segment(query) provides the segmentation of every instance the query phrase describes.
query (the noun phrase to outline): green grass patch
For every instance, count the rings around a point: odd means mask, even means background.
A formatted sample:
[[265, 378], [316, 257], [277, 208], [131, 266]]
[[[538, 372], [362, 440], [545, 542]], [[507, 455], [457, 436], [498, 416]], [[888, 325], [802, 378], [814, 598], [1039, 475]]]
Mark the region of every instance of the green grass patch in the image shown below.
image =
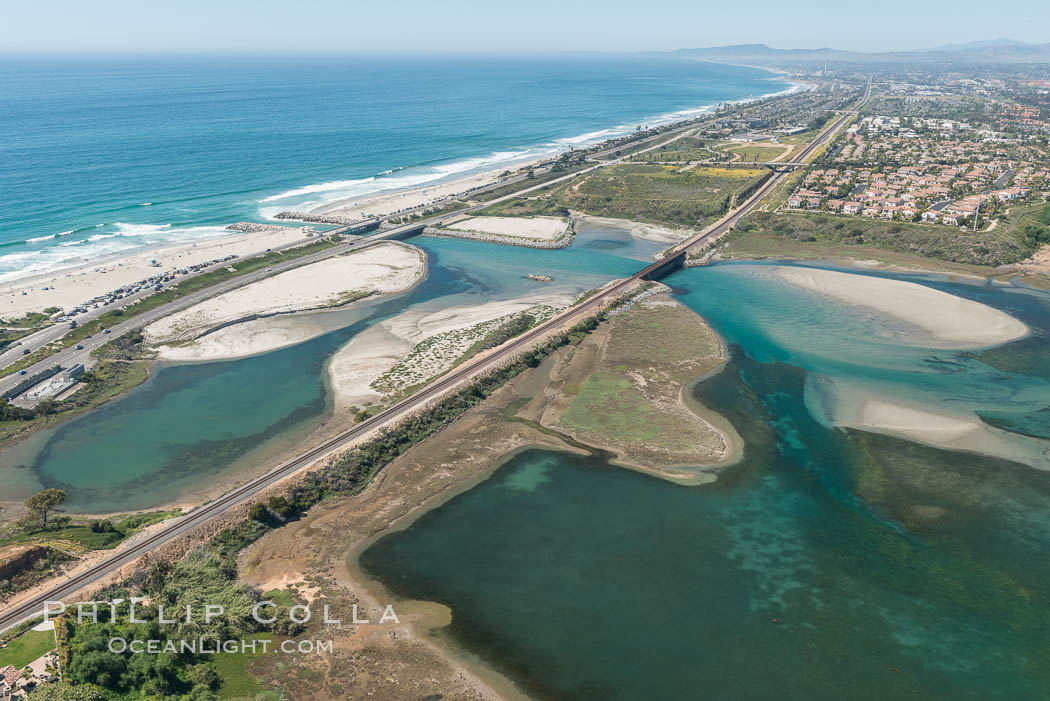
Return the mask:
[[468, 195], [469, 199], [476, 202], [486, 202], [542, 184], [589, 167], [587, 163], [579, 161], [542, 173], [537, 174], [532, 178], [527, 178], [482, 192]]
[[706, 142], [696, 137], [684, 137], [654, 150], [632, 156], [630, 160], [640, 162], [687, 162], [710, 159], [718, 156], [716, 152], [707, 147]]
[[558, 216], [565, 217], [569, 215], [568, 209], [562, 204], [547, 196], [538, 196], [536, 197], [518, 198], [495, 204], [477, 212], [477, 215], [519, 217], [542, 216]]
[[20, 317], [8, 319], [0, 319], [0, 351], [4, 350], [21, 339], [49, 325], [51, 315], [61, 310], [56, 307], [50, 307], [41, 312], [30, 312]]
[[29, 630], [8, 642], [6, 646], [0, 650], [0, 669], [10, 664], [19, 669], [32, 662], [56, 647], [53, 631], [37, 631]]
[[777, 146], [755, 145], [748, 145], [746, 146], [730, 146], [726, 150], [731, 153], [740, 155], [743, 160], [748, 161], [756, 160], [759, 161], [770, 161], [776, 158], [785, 152], [785, 149]]
[[[887, 221], [840, 215], [805, 213], [779, 213], [757, 212], [747, 217], [735, 230], [731, 237], [730, 254], [777, 255], [779, 251], [791, 251], [792, 256], [821, 257], [833, 246], [839, 256], [878, 258], [877, 251], [887, 251], [965, 265], [992, 267], [1019, 261], [1029, 256], [1033, 249], [1019, 240], [1016, 234], [999, 227], [995, 230], [974, 232], [945, 225]], [[806, 250], [812, 243], [812, 253], [807, 255]], [[772, 236], [784, 239], [778, 243]]]
[[[249, 668], [252, 662], [263, 655], [260, 647], [259, 651], [242, 653], [214, 655], [213, 663], [220, 680], [220, 686], [217, 692], [218, 699], [254, 699], [256, 695], [266, 691], [257, 679], [251, 675]], [[267, 632], [263, 632], [243, 637], [244, 641], [263, 640], [271, 641], [269, 648], [272, 652], [275, 638], [273, 634]]]
[[272, 602], [282, 607], [289, 608], [297, 604], [291, 592], [286, 589], [274, 589], [263, 593], [264, 599]]
[[87, 549], [111, 549], [132, 535], [153, 524], [181, 514], [179, 510], [172, 511], [158, 511], [139, 514], [117, 516], [102, 521], [92, 520], [72, 520], [67, 517], [56, 519], [57, 527], [49, 527], [46, 531], [35, 528], [28, 528], [12, 535], [0, 538], [0, 546], [19, 544], [67, 541]]
[[628, 441], [638, 442], [654, 439], [658, 434], [653, 428], [661, 418], [639, 391], [627, 379], [608, 372], [594, 372], [580, 387], [579, 392], [569, 407], [561, 416], [560, 422], [572, 430], [596, 431]]

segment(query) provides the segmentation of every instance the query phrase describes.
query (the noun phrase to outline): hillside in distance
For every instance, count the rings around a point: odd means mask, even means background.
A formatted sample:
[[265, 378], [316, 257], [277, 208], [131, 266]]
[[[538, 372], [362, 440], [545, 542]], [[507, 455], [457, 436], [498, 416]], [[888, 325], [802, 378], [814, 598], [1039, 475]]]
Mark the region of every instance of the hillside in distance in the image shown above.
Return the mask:
[[949, 45], [924, 50], [881, 52], [855, 52], [824, 47], [813, 49], [777, 49], [760, 43], [701, 48], [679, 49], [673, 54], [705, 60], [807, 68], [822, 66], [825, 61], [855, 64], [942, 64], [964, 65], [1014, 63], [1050, 63], [1050, 43], [1030, 44], [1007, 39], [1000, 39]]

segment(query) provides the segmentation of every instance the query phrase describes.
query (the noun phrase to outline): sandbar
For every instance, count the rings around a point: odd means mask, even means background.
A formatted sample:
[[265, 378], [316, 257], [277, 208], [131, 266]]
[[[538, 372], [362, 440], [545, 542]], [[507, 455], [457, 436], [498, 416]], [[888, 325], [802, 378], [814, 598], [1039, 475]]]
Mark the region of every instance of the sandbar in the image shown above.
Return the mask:
[[949, 349], [971, 349], [1001, 344], [1023, 338], [1030, 331], [1024, 323], [993, 307], [912, 282], [812, 268], [780, 266], [774, 269], [780, 279], [792, 285], [889, 316], [908, 325], [912, 329], [899, 340], [912, 345]]
[[504, 321], [526, 311], [547, 315], [572, 303], [572, 294], [552, 292], [511, 299], [442, 308], [420, 308], [412, 309], [371, 327], [356, 336], [333, 356], [327, 370], [337, 407], [359, 406], [380, 400], [385, 393], [372, 386], [384, 375], [403, 362], [400, 376], [389, 380], [389, 389], [397, 389], [412, 382], [428, 379], [446, 370], [477, 340]]
[[[154, 322], [145, 329], [146, 340], [153, 345], [160, 345], [160, 356], [165, 359], [200, 360], [231, 357], [270, 350], [303, 340], [302, 334], [309, 332], [307, 324], [301, 328], [271, 323], [264, 317], [338, 307], [372, 294], [387, 294], [408, 290], [426, 275], [426, 255], [422, 250], [404, 243], [390, 241], [287, 271], [217, 296]], [[169, 345], [194, 339], [199, 339], [190, 345]], [[209, 333], [224, 324], [234, 324]]]
[[1005, 431], [987, 424], [974, 413], [962, 411], [938, 404], [901, 400], [882, 395], [868, 388], [844, 379], [817, 376], [806, 380], [807, 404], [825, 423], [894, 436], [944, 449], [974, 452], [1015, 461], [1037, 469], [1050, 470], [1050, 460], [1046, 455], [1050, 442]]

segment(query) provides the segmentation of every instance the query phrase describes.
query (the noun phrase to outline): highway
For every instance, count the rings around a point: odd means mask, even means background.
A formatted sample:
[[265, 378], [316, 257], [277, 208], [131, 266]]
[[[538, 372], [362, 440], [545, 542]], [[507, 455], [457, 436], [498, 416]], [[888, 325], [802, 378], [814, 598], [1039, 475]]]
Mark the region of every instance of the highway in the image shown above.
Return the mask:
[[[78, 363], [90, 367], [92, 360], [90, 352], [130, 331], [142, 328], [159, 319], [207, 299], [281, 272], [373, 245], [380, 241], [403, 238], [419, 232], [427, 226], [497, 204], [565, 181], [583, 174], [621, 162], [623, 158], [600, 163], [497, 198], [445, 214], [438, 215], [362, 237], [329, 249], [274, 265], [267, 269], [245, 274], [190, 294], [110, 327], [110, 334], [98, 333], [82, 341], [83, 350], [76, 350], [73, 345], [25, 368], [26, 374], [13, 373], [0, 379], [0, 393], [6, 392], [26, 379], [57, 364], [66, 367]], [[36, 349], [59, 339], [69, 331], [66, 323], [52, 325], [22, 340], [22, 345], [0, 356], [0, 367], [5, 367], [21, 357], [21, 348], [26, 347]], [[671, 136], [635, 153], [643, 153], [670, 143], [690, 133], [692, 127], [683, 127]], [[349, 230], [357, 229], [373, 220], [369, 220], [343, 226], [324, 232], [324, 236], [338, 235]], [[93, 311], [78, 322], [82, 325], [101, 314], [112, 310], [112, 306]], [[134, 300], [122, 301], [125, 306]], [[141, 292], [137, 299], [147, 296]], [[217, 269], [212, 267], [203, 272]]]
[[[130, 544], [83, 571], [59, 581], [46, 590], [0, 613], [0, 633], [41, 611], [45, 601], [59, 600], [108, 575], [128, 563], [238, 505], [271, 486], [322, 458], [423, 407], [471, 378], [494, 369], [544, 339], [547, 335], [592, 315], [605, 305], [614, 301], [640, 281], [656, 275], [685, 254], [689, 248], [721, 236], [785, 178], [787, 173], [774, 173], [751, 197], [719, 221], [674, 247], [668, 256], [647, 266], [630, 277], [616, 282], [572, 307], [494, 349], [490, 354], [470, 360], [388, 408], [315, 447], [277, 466], [220, 497], [172, 521], [150, 535]], [[798, 154], [798, 161], [804, 161], [829, 139], [870, 98], [870, 81], [855, 110], [846, 112], [828, 126]], [[507, 197], [516, 196], [576, 176], [592, 167]], [[389, 238], [404, 226], [368, 238]], [[486, 206], [506, 198], [500, 198], [479, 206]], [[368, 244], [358, 241], [347, 248]]]

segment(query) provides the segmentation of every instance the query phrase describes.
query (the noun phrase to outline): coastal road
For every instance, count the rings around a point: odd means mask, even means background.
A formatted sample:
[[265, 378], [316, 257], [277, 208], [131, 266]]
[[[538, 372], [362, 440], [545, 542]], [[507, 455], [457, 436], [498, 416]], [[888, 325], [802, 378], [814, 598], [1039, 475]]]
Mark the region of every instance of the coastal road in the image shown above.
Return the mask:
[[[548, 335], [594, 314], [602, 307], [616, 300], [640, 281], [654, 275], [667, 266], [668, 259], [684, 255], [689, 248], [715, 238], [726, 232], [780, 182], [787, 174], [776, 173], [739, 207], [706, 229], [675, 246], [668, 256], [647, 266], [630, 277], [613, 283], [579, 303], [498, 347], [488, 354], [468, 361], [430, 383], [415, 393], [349, 429], [163, 526], [156, 531], [129, 544], [96, 564], [58, 582], [44, 591], [0, 613], [0, 632], [42, 611], [44, 602], [60, 600], [112, 573], [128, 563], [241, 504], [278, 482], [321, 459], [414, 412], [478, 375], [494, 369], [545, 339]], [[852, 115], [852, 111], [844, 114], [820, 133], [799, 155], [799, 160], [805, 160], [830, 139]], [[870, 83], [856, 108], [861, 108], [870, 95]], [[533, 189], [550, 185], [550, 181]]]
[[1008, 169], [1001, 175], [995, 180], [992, 187], [997, 190], [1002, 189], [1006, 186], [1006, 184], [1013, 175], [1014, 173], [1014, 169]]
[[[79, 363], [90, 364], [90, 352], [130, 331], [141, 328], [158, 319], [193, 305], [211, 297], [237, 288], [273, 274], [321, 260], [325, 258], [347, 252], [364, 242], [354, 241], [286, 262], [274, 264], [269, 270], [254, 271], [192, 293], [149, 311], [131, 317], [127, 320], [109, 327], [110, 333], [106, 334], [101, 331], [81, 341], [84, 348], [78, 351], [72, 346], [61, 350], [50, 356], [27, 367], [25, 377], [16, 373], [0, 378], [0, 393], [5, 392], [27, 378], [57, 364], [67, 367], [71, 364]], [[56, 324], [33, 335], [42, 338], [49, 338], [48, 342], [58, 340], [69, 331], [67, 324]], [[113, 309], [104, 309], [96, 310], [100, 314]], [[233, 265], [238, 261], [229, 261]]]
[[[6, 392], [27, 378], [59, 364], [65, 367], [78, 363], [90, 366], [92, 351], [130, 331], [140, 329], [157, 320], [212, 297], [252, 283], [268, 276], [373, 245], [384, 240], [399, 239], [418, 232], [427, 226], [460, 216], [552, 186], [586, 173], [622, 162], [625, 157], [599, 163], [512, 193], [445, 214], [438, 215], [362, 237], [331, 248], [228, 280], [183, 297], [110, 327], [109, 334], [98, 333], [82, 341], [83, 350], [77, 351], [74, 347], [66, 348], [25, 368], [26, 375], [15, 373], [0, 378], [0, 393]], [[36, 349], [63, 337], [69, 330], [67, 324], [54, 324], [22, 340], [23, 345], [0, 356], [0, 369], [19, 359], [23, 346]], [[673, 130], [669, 139], [665, 133], [653, 138], [654, 144], [631, 154], [644, 153], [673, 142], [691, 133], [693, 126]], [[366, 220], [324, 231], [323, 236], [337, 235], [356, 229], [375, 220]], [[80, 321], [86, 322], [112, 309], [102, 308], [93, 312]], [[124, 306], [147, 295], [123, 300]]]

